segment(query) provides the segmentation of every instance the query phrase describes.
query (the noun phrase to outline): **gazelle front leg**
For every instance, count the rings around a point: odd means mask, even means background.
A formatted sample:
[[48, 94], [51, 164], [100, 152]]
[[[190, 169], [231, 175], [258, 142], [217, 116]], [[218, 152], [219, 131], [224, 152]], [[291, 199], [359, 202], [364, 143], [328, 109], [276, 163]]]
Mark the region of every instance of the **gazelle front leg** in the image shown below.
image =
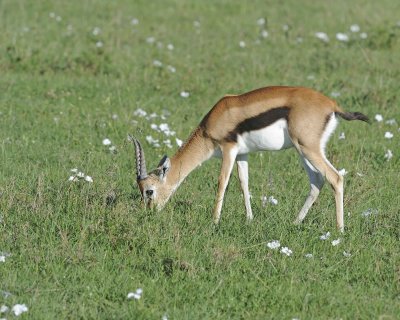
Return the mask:
[[213, 218], [214, 223], [217, 224], [219, 223], [225, 191], [228, 184], [229, 180], [233, 167], [237, 154], [237, 149], [235, 145], [231, 144], [227, 144], [222, 146], [221, 145], [222, 157], [222, 161], [221, 170], [218, 181], [218, 189], [216, 201], [214, 209]]
[[253, 218], [252, 210], [250, 200], [250, 195], [248, 185], [248, 155], [246, 154], [244, 155], [238, 155], [236, 159], [237, 164], [238, 174], [244, 198], [246, 211], [246, 215], [248, 220], [252, 220]]

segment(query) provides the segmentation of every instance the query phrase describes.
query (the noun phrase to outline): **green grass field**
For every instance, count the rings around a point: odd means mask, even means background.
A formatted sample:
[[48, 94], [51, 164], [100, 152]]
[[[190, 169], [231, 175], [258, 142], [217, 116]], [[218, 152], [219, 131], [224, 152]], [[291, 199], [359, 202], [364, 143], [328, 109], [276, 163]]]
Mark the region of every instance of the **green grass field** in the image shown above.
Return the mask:
[[[398, 319], [400, 314], [400, 199], [399, 195], [400, 137], [400, 2], [395, 0], [369, 1], [159, 1], [53, 1], [1, 0], [0, 9], [0, 306], [26, 305], [28, 309], [20, 319], [385, 319]], [[129, 132], [142, 140], [149, 168], [154, 168], [164, 154], [172, 155], [177, 148], [175, 138], [185, 139], [219, 98], [228, 93], [239, 93], [269, 85], [298, 85], [311, 87], [335, 98], [345, 110], [363, 112], [372, 119], [372, 124], [341, 121], [327, 148], [327, 156], [338, 169], [345, 168], [345, 234], [337, 233], [335, 226], [335, 205], [332, 191], [326, 186], [301, 227], [292, 224], [309, 190], [307, 177], [294, 150], [250, 155], [250, 187], [255, 218], [251, 224], [245, 222], [245, 211], [236, 171], [232, 176], [225, 200], [220, 227], [214, 228], [211, 217], [219, 169], [219, 160], [210, 160], [190, 175], [162, 212], [143, 211], [135, 180], [134, 149], [126, 138]], [[273, 239], [294, 251], [290, 257], [266, 246]], [[94, 180], [68, 181], [74, 167]], [[168, 137], [150, 126], [165, 123], [177, 134]], [[262, 204], [262, 196], [277, 198], [278, 205]], [[127, 299], [128, 293], [143, 289], [141, 299]], [[14, 313], [10, 310], [0, 314], [0, 318], [15, 319]], [[116, 149], [112, 152], [101, 142], [107, 138]], [[318, 39], [316, 32], [325, 32], [330, 41]], [[347, 34], [349, 41], [335, 39], [337, 33]], [[146, 135], [159, 141], [159, 147], [146, 141]], [[332, 237], [324, 241], [319, 237], [329, 231]], [[331, 242], [339, 237], [342, 241], [335, 247]], [[383, 115], [383, 121], [375, 121], [375, 114]], [[393, 155], [392, 159], [384, 158], [389, 149]], [[391, 139], [385, 138], [386, 131], [394, 134]], [[189, 92], [189, 97], [183, 98], [180, 92]], [[144, 118], [137, 109], [145, 110]], [[338, 139], [343, 131], [346, 139]]]

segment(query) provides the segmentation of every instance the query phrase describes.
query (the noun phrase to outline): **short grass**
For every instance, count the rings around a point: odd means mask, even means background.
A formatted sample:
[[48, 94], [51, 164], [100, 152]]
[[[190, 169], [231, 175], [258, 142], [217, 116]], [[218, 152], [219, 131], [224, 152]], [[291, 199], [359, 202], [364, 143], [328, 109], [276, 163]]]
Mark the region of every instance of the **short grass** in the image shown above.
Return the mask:
[[[400, 58], [399, 1], [394, 1], [190, 1], [44, 1], [2, 0], [0, 4], [0, 252], [11, 254], [0, 265], [0, 305], [26, 304], [29, 309], [21, 318], [42, 319], [183, 319], [397, 319], [400, 313], [399, 186]], [[371, 117], [381, 113], [384, 119], [369, 126], [360, 122], [341, 122], [328, 147], [328, 157], [337, 168], [349, 171], [345, 178], [345, 235], [336, 233], [333, 195], [329, 187], [325, 188], [303, 224], [297, 227], [292, 223], [308, 192], [307, 178], [294, 151], [250, 155], [250, 183], [255, 220], [247, 224], [236, 172], [232, 178], [227, 194], [220, 227], [212, 227], [211, 216], [219, 165], [218, 160], [211, 160], [192, 173], [162, 212], [147, 212], [142, 209], [135, 181], [133, 148], [125, 139], [129, 132], [142, 139], [149, 167], [154, 167], [164, 153], [172, 154], [176, 147], [172, 137], [173, 151], [164, 144], [165, 136], [151, 129], [150, 124], [167, 123], [180, 139], [186, 138], [216, 101], [226, 93], [240, 93], [263, 86], [280, 84], [310, 86], [335, 97], [346, 110], [363, 112]], [[267, 248], [266, 242], [277, 239], [294, 252], [290, 257]], [[93, 183], [68, 181], [74, 167], [93, 177]], [[138, 108], [159, 116], [149, 121], [134, 114]], [[275, 197], [279, 204], [262, 206], [260, 198], [265, 195]], [[143, 288], [141, 300], [127, 300], [127, 294]], [[117, 152], [112, 154], [101, 142], [105, 137], [111, 140]], [[326, 32], [331, 40], [326, 43], [314, 37], [317, 31]], [[348, 33], [350, 42], [341, 42], [334, 38], [337, 32]], [[158, 149], [145, 141], [147, 134], [161, 141]], [[333, 234], [329, 240], [321, 241], [318, 237], [329, 230]], [[349, 31], [351, 24], [358, 24], [362, 29], [357, 34]], [[394, 157], [388, 161], [384, 156], [389, 148]], [[331, 239], [342, 239], [338, 246], [331, 246]], [[9, 319], [15, 318], [9, 311], [0, 316]], [[190, 92], [189, 98], [181, 98], [180, 91]], [[384, 138], [386, 130], [393, 133], [393, 139]], [[369, 208], [374, 213], [367, 217], [361, 215]], [[259, 18], [266, 18], [263, 26], [256, 24]], [[268, 38], [261, 37], [262, 29], [268, 31]], [[367, 39], [360, 39], [360, 32], [367, 33]], [[162, 63], [161, 67], [154, 66], [154, 59]], [[396, 118], [397, 124], [384, 123]], [[337, 138], [342, 131], [347, 139]]]

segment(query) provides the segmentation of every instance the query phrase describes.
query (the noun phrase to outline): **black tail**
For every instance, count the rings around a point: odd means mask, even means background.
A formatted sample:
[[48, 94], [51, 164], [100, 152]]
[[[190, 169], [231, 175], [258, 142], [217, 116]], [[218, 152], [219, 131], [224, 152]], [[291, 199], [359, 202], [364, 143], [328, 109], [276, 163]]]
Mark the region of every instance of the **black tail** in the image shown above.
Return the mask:
[[355, 120], [360, 120], [365, 122], [370, 123], [370, 122], [369, 118], [365, 115], [359, 112], [343, 112], [345, 113], [340, 112], [336, 112], [335, 114], [348, 121]]

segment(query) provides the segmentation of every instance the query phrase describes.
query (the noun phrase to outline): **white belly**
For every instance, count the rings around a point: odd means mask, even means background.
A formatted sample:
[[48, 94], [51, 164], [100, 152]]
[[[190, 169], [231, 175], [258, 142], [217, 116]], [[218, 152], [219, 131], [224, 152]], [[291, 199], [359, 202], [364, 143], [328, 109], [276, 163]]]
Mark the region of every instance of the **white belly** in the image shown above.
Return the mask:
[[293, 146], [292, 142], [289, 135], [287, 125], [287, 121], [284, 119], [280, 119], [269, 126], [259, 130], [254, 131], [246, 132], [238, 136], [237, 140], [238, 146], [238, 154], [244, 154], [255, 151], [280, 150], [288, 148]]

